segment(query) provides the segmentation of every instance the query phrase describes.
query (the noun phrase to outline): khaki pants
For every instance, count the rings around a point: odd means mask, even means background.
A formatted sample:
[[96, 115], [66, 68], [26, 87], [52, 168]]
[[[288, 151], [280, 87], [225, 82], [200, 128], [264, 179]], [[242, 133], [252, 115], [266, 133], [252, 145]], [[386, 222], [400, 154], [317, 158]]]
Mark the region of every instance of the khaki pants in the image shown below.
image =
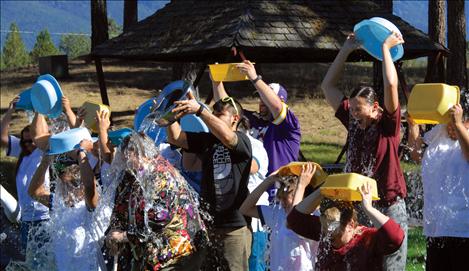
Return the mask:
[[[243, 270], [249, 270], [248, 260], [251, 252], [252, 233], [246, 226], [239, 228], [216, 228], [214, 234], [215, 232], [215, 238], [211, 241], [222, 245], [223, 255], [225, 259], [230, 270], [234, 271]], [[206, 255], [209, 257], [211, 255]]]

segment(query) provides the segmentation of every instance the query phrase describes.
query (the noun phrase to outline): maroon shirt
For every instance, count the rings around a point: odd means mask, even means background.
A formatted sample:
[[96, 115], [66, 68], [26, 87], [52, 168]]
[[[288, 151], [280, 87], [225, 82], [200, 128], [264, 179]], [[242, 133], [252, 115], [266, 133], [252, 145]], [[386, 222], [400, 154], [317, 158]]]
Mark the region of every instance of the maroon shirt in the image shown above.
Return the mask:
[[352, 172], [361, 174], [372, 178], [377, 181], [378, 193], [381, 199], [378, 204], [381, 206], [389, 206], [395, 202], [397, 196], [405, 198], [407, 194], [405, 180], [400, 166], [400, 162], [398, 154], [398, 149], [400, 141], [400, 105], [392, 115], [385, 110], [379, 115], [377, 120], [364, 130], [360, 128], [357, 121], [353, 119], [349, 111], [349, 100], [344, 98], [335, 115], [348, 130], [348, 137], [347, 162], [345, 168], [345, 172]]
[[288, 227], [296, 233], [306, 238], [319, 241], [318, 259], [314, 270], [329, 270], [337, 271], [346, 270], [350, 271], [357, 270], [382, 270], [383, 262], [383, 257], [392, 253], [398, 250], [404, 238], [404, 232], [394, 220], [390, 219], [379, 229], [359, 226], [360, 233], [355, 234], [351, 240], [345, 245], [337, 249], [333, 248], [329, 242], [320, 239], [321, 225], [319, 217], [301, 213], [294, 207], [287, 217]]

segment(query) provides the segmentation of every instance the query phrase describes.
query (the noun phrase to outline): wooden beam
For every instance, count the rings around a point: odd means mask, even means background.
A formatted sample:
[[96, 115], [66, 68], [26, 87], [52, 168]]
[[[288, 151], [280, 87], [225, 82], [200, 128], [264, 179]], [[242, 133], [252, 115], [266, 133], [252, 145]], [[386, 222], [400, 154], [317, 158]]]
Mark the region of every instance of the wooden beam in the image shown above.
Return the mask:
[[102, 101], [103, 104], [110, 106], [107, 90], [105, 82], [104, 74], [102, 66], [101, 58], [97, 58], [93, 61], [95, 61], [96, 72]]

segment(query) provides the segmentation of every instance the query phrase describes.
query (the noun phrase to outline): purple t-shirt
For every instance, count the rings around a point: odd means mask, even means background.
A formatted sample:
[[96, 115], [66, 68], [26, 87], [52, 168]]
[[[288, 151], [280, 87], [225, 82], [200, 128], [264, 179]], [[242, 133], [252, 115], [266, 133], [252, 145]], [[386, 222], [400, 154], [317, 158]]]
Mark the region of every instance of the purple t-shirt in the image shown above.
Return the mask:
[[251, 133], [253, 137], [263, 142], [264, 148], [265, 148], [269, 158], [268, 175], [289, 162], [298, 161], [298, 157], [300, 149], [300, 142], [301, 138], [300, 125], [298, 119], [290, 109], [284, 104], [284, 108], [278, 117], [272, 121], [266, 121], [258, 117], [257, 113], [245, 110], [245, 116], [249, 119], [251, 127]]

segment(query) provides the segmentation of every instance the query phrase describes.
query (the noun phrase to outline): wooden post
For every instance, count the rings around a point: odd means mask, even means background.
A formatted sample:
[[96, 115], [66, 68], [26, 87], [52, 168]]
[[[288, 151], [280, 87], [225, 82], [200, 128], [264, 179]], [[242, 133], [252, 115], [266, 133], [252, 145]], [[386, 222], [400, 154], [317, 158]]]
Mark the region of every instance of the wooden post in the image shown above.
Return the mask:
[[98, 45], [109, 39], [108, 30], [108, 24], [107, 13], [106, 0], [91, 0], [91, 28], [92, 32], [91, 41], [91, 51]]
[[104, 104], [110, 106], [109, 99], [107, 93], [107, 87], [106, 89], [104, 74], [102, 66], [101, 58], [95, 58], [95, 62], [97, 77], [100, 90], [101, 97], [103, 105]]
[[[445, 45], [446, 43], [446, 14], [445, 1], [441, 0], [428, 0], [428, 34], [430, 39], [435, 42]], [[445, 77], [444, 62], [441, 53], [436, 53], [428, 57], [427, 68], [427, 73], [425, 79], [425, 83], [438, 82], [445, 82]]]
[[136, 23], [138, 22], [138, 5], [137, 0], [124, 0], [124, 17], [123, 30], [125, 33], [128, 29], [130, 27]]

